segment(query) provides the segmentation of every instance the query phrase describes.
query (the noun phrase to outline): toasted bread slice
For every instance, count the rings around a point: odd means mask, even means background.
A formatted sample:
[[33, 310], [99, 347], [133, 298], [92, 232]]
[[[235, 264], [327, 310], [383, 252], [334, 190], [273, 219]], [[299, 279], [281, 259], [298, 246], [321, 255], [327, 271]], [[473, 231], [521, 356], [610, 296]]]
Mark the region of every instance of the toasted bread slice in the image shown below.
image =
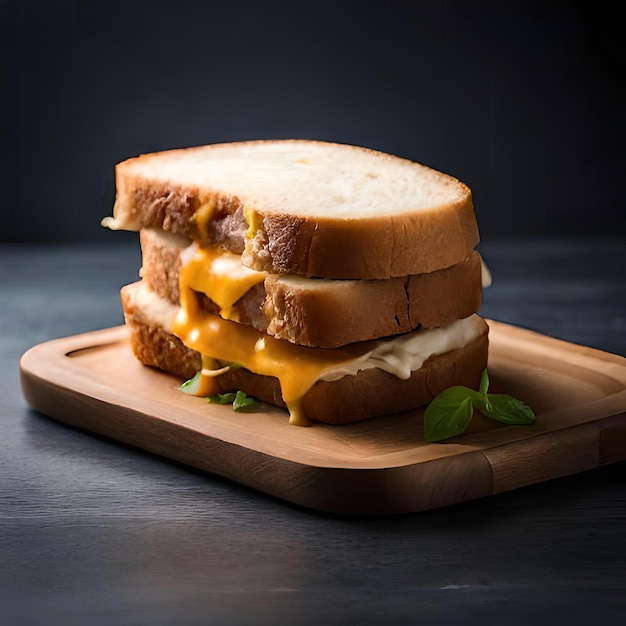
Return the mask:
[[274, 274], [293, 274], [335, 279], [384, 279], [433, 272], [467, 260], [479, 239], [470, 190], [460, 181], [422, 165], [383, 153], [348, 145], [302, 140], [284, 140], [220, 144], [142, 155], [116, 165], [117, 198], [113, 217], [102, 221], [111, 228], [134, 230], [150, 226], [182, 234], [198, 241], [217, 243], [241, 255], [246, 266]]
[[[263, 283], [252, 289], [237, 301], [235, 308], [239, 320], [271, 335], [301, 345], [332, 348], [351, 343], [406, 333], [416, 329], [443, 326], [477, 312], [481, 304], [481, 258], [474, 250], [467, 259], [449, 268], [430, 273], [383, 280], [338, 280], [306, 278], [301, 276], [268, 274]], [[179, 276], [182, 252], [192, 243], [187, 237], [152, 228], [143, 228], [140, 232], [143, 265], [140, 274], [155, 293], [175, 304], [179, 303]], [[210, 310], [218, 312], [214, 305]]]
[[[465, 345], [430, 357], [405, 380], [375, 367], [364, 369], [353, 375], [345, 375], [335, 380], [318, 380], [302, 399], [302, 406], [308, 419], [333, 424], [342, 424], [414, 408], [426, 403], [445, 388], [454, 385], [464, 385], [476, 388], [487, 362], [488, 340], [488, 325], [478, 318], [478, 331]], [[142, 297], [143, 283], [134, 283], [123, 288], [121, 293], [122, 303], [134, 353], [142, 363], [167, 371], [182, 380], [190, 378], [203, 366], [200, 354], [186, 346], [168, 330], [168, 321], [175, 317], [176, 307], [165, 300], [153, 295], [145, 301]], [[279, 381], [273, 377], [257, 375], [243, 368], [235, 368], [215, 378], [217, 393], [240, 390], [260, 400], [284, 407]], [[155, 299], [161, 303], [155, 307]]]

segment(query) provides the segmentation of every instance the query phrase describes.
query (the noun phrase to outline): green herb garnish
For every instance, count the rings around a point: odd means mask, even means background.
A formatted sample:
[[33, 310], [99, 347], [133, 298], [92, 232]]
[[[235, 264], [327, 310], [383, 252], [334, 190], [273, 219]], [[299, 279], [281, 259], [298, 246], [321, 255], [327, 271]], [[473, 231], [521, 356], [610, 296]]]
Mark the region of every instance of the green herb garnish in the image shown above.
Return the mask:
[[237, 391], [233, 403], [233, 409], [236, 411], [241, 411], [245, 409], [254, 405], [255, 401], [253, 397], [248, 397], [245, 393], [241, 391]]
[[256, 403], [255, 399], [247, 396], [244, 392], [240, 391], [232, 392], [210, 396], [206, 399], [211, 403], [226, 405], [227, 404], [232, 404], [234, 410], [241, 412], [253, 407]]
[[182, 383], [178, 390], [191, 394], [192, 396], [199, 383], [202, 374], [199, 370], [192, 378]]
[[534, 423], [535, 415], [532, 409], [518, 399], [505, 394], [488, 394], [489, 380], [487, 368], [482, 375], [478, 392], [463, 386], [454, 386], [443, 391], [432, 400], [424, 414], [424, 439], [428, 442], [435, 442], [457, 436], [466, 430], [472, 418], [475, 409], [486, 417], [506, 424], [525, 425]]
[[236, 395], [235, 393], [224, 393], [226, 394], [221, 394], [209, 396], [207, 399], [209, 403], [220, 404], [224, 405], [233, 403], [235, 399]]

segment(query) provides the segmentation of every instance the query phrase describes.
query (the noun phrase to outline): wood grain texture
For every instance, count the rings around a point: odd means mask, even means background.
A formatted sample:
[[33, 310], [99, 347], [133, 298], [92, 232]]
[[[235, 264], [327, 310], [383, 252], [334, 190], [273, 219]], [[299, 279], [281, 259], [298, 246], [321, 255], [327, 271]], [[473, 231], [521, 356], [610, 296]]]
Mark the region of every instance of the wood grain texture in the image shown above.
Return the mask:
[[319, 424], [309, 429], [289, 426], [284, 411], [264, 405], [255, 413], [234, 413], [230, 407], [210, 405], [204, 399], [187, 396], [177, 390], [180, 381], [164, 373], [140, 365], [132, 356], [124, 326], [48, 342], [30, 350], [21, 358], [21, 380], [26, 399], [34, 408], [59, 420], [233, 480], [297, 504], [323, 511], [353, 513], [398, 513], [430, 509], [469, 500], [582, 471], [626, 458], [624, 415], [626, 408], [626, 359], [491, 321], [490, 372], [493, 392], [506, 392], [526, 400], [537, 412], [537, 423], [529, 427], [504, 426], [477, 416], [466, 434], [442, 444], [425, 444], [422, 435], [423, 410], [419, 410], [339, 427]]
[[525, 440], [507, 443], [495, 448], [484, 450], [484, 454], [489, 461], [493, 471], [493, 489], [495, 494], [543, 481], [591, 469], [599, 465], [599, 429], [591, 423], [540, 435], [531, 441]]

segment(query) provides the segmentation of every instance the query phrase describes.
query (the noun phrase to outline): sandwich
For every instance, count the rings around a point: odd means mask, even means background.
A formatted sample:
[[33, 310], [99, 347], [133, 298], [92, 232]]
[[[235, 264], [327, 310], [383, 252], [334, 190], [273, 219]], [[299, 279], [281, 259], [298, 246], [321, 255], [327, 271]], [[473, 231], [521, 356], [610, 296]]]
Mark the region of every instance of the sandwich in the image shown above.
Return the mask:
[[107, 228], [139, 231], [142, 259], [139, 281], [121, 288], [121, 300], [133, 352], [139, 362], [168, 372], [192, 394], [206, 396], [236, 392], [285, 408], [291, 424], [344, 424], [420, 407], [450, 385], [477, 386], [488, 359], [488, 325], [479, 315], [483, 283], [482, 261], [476, 249], [479, 237], [470, 188], [454, 178], [409, 160], [356, 146], [305, 140], [281, 140], [226, 143], [141, 155], [116, 165], [116, 198], [113, 215], [102, 222]]

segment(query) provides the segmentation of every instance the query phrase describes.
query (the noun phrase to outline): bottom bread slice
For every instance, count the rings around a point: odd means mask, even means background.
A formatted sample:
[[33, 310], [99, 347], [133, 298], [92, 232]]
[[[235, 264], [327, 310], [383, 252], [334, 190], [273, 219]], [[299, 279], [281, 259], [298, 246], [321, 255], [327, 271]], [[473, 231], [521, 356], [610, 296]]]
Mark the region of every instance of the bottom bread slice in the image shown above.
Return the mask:
[[[330, 424], [343, 424], [416, 408], [427, 403], [445, 388], [456, 385], [478, 388], [481, 375], [487, 364], [488, 346], [488, 326], [483, 320], [484, 329], [479, 336], [462, 347], [428, 358], [419, 369], [412, 372], [409, 378], [403, 379], [377, 368], [366, 369], [333, 381], [318, 380], [301, 400], [302, 409], [309, 419]], [[131, 347], [137, 359], [142, 363], [168, 372], [183, 380], [191, 378], [202, 366], [201, 355], [185, 345], [162, 324], [163, 312], [156, 312], [143, 304], [136, 294], [138, 282], [122, 288], [121, 296], [126, 322], [130, 332]], [[278, 379], [253, 373], [243, 368], [234, 368], [215, 378], [217, 394], [239, 390], [262, 401], [285, 407]], [[171, 305], [164, 302], [165, 313], [171, 314]]]

